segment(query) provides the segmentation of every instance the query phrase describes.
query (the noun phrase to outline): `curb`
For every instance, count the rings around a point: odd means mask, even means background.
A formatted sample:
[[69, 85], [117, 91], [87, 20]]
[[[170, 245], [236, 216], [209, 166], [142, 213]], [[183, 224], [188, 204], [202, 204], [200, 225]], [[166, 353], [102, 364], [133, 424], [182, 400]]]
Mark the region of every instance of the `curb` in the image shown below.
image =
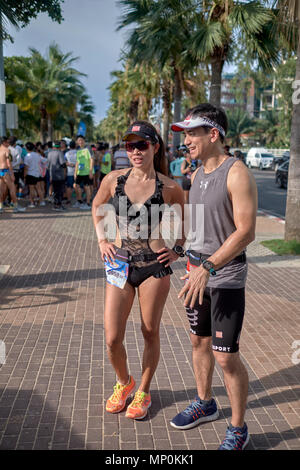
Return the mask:
[[280, 223], [285, 224], [285, 219], [277, 215], [270, 212], [264, 210], [258, 209], [257, 214], [259, 216], [263, 216], [268, 218], [271, 219], [278, 221]]

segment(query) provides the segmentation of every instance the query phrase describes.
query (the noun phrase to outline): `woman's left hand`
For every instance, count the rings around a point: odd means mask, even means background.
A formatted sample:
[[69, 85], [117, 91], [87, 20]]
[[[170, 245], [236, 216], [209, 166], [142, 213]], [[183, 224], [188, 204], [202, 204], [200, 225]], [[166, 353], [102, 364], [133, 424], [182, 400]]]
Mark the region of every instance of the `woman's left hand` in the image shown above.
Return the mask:
[[167, 248], [169, 247], [164, 247], [157, 251], [158, 252], [156, 253], [160, 255], [157, 257], [157, 260], [161, 263], [166, 263], [165, 266], [168, 267], [172, 263], [178, 259], [178, 255], [174, 252], [174, 250]]

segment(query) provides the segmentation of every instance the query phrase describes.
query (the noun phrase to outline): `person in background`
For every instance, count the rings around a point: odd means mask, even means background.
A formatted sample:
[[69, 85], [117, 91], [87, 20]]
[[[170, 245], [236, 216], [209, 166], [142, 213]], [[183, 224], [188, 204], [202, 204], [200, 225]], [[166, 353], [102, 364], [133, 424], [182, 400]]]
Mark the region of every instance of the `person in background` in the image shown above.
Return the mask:
[[67, 170], [67, 175], [66, 184], [67, 188], [66, 190], [67, 200], [67, 204], [71, 204], [71, 199], [72, 193], [74, 186], [74, 177], [75, 169], [77, 158], [76, 141], [72, 140], [69, 145], [70, 149], [65, 155]]
[[102, 158], [100, 169], [100, 182], [111, 170], [112, 162], [111, 155], [109, 151], [109, 145], [108, 143], [104, 143], [104, 149], [103, 147], [104, 153], [104, 154]]
[[224, 155], [226, 155], [232, 157], [233, 157], [233, 156], [230, 151], [230, 147], [229, 145], [225, 145], [224, 148]]
[[185, 157], [183, 162], [181, 166], [181, 171], [183, 175], [183, 180], [182, 185], [184, 192], [185, 199], [185, 203], [188, 203], [189, 193], [189, 191], [191, 187], [191, 177], [193, 173], [197, 168], [197, 163], [191, 159], [190, 151], [186, 148], [183, 152], [184, 152]]
[[8, 138], [9, 146], [9, 150], [12, 158], [12, 162], [11, 163], [14, 175], [14, 182], [16, 189], [16, 193], [20, 192], [19, 191], [20, 183], [20, 179], [22, 175], [22, 170], [21, 172], [20, 166], [23, 162], [22, 161], [22, 148], [18, 145], [17, 144], [17, 138], [13, 136], [12, 136]]
[[[77, 150], [77, 158], [74, 177], [75, 179], [77, 202], [73, 207], [78, 207], [82, 210], [91, 210], [91, 201], [93, 181], [93, 165], [94, 165], [92, 156], [89, 150], [86, 146], [85, 137], [80, 134], [77, 138], [77, 143], [79, 147]], [[86, 195], [86, 204], [83, 203], [82, 198], [82, 193], [81, 186], [83, 184]]]
[[94, 156], [94, 172], [93, 183], [94, 191], [97, 191], [99, 187], [100, 181], [100, 162], [102, 158], [102, 156], [100, 148], [99, 149], [100, 143], [98, 142], [96, 146], [95, 146], [93, 150]]
[[65, 155], [68, 150], [68, 147], [66, 141], [63, 139], [61, 139], [60, 144], [60, 149], [64, 155]]
[[13, 212], [24, 212], [25, 208], [18, 206], [15, 188], [14, 181], [14, 175], [10, 159], [9, 146], [8, 138], [4, 136], [5, 137], [0, 138], [0, 213], [4, 212], [3, 211], [3, 204], [6, 197], [6, 192], [9, 191], [10, 196], [13, 203]]
[[121, 142], [117, 149], [116, 150], [113, 156], [114, 164], [114, 170], [117, 170], [126, 168], [130, 168], [131, 164], [126, 151], [124, 142]]
[[43, 194], [40, 185], [38, 186], [39, 179], [41, 176], [40, 168], [42, 161], [43, 157], [36, 151], [35, 145], [31, 142], [26, 143], [27, 154], [24, 160], [25, 167], [24, 174], [26, 181], [26, 183], [29, 187], [29, 193], [30, 203], [29, 208], [35, 208], [35, 199], [37, 195], [39, 202], [39, 206], [43, 200]]
[[54, 203], [53, 210], [57, 211], [61, 211], [65, 210], [62, 204], [65, 183], [66, 169], [66, 164], [63, 152], [60, 149], [61, 145], [60, 141], [55, 141], [54, 148], [48, 153], [49, 173], [50, 179], [50, 183], [52, 184], [54, 196]]
[[183, 175], [181, 171], [181, 168], [182, 164], [185, 160], [184, 156], [180, 156], [180, 154], [177, 154], [177, 156], [170, 164], [170, 176], [174, 179], [175, 179], [178, 184], [182, 187], [183, 181]]

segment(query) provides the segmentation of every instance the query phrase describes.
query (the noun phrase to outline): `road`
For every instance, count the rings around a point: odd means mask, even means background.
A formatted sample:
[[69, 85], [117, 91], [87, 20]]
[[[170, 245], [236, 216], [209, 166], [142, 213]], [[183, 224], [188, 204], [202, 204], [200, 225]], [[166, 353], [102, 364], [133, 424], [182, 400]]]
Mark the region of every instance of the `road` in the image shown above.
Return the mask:
[[261, 170], [251, 169], [256, 181], [258, 189], [258, 208], [265, 211], [269, 212], [274, 215], [283, 218], [285, 218], [287, 189], [277, 188], [275, 184], [275, 172], [270, 170], [266, 170], [260, 171]]

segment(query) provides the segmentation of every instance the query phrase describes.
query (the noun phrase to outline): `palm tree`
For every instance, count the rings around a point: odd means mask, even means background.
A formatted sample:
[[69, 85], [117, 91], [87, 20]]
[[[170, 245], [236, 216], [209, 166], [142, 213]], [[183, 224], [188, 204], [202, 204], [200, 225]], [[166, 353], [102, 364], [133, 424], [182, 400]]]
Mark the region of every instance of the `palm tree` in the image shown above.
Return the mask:
[[247, 51], [248, 59], [255, 59], [260, 67], [269, 69], [278, 61], [278, 46], [272, 26], [274, 19], [274, 14], [270, 8], [266, 8], [260, 1], [256, 0], [248, 2], [229, 0], [209, 0], [201, 2], [193, 0], [195, 14], [191, 28], [193, 33], [187, 47], [194, 55], [196, 59], [210, 63], [211, 67], [210, 103], [220, 107], [221, 97], [221, 91], [222, 73], [225, 62], [233, 57], [234, 52], [241, 46]]
[[8, 85], [14, 92], [15, 96], [15, 102], [22, 111], [33, 110], [40, 115], [40, 127], [41, 139], [44, 143], [47, 138], [53, 140], [53, 121], [60, 110], [67, 114], [75, 108], [78, 98], [83, 95], [84, 88], [79, 79], [84, 75], [73, 68], [73, 64], [77, 59], [70, 53], [65, 54], [61, 52], [59, 48], [56, 44], [52, 44], [49, 48], [47, 56], [43, 57], [34, 47], [30, 49], [31, 54], [29, 66], [25, 68], [19, 63], [16, 64], [15, 75]]
[[253, 119], [252, 119], [246, 114], [244, 110], [238, 107], [231, 110], [227, 111], [228, 123], [229, 124], [228, 131], [226, 137], [232, 140], [232, 146], [236, 147], [240, 147], [241, 143], [241, 135], [248, 133], [253, 131], [254, 125]]
[[[135, 63], [140, 63], [142, 62], [150, 64], [154, 62], [159, 66], [161, 71], [166, 67], [172, 68], [173, 82], [173, 89], [174, 117], [176, 121], [181, 119], [181, 104], [183, 89], [184, 75], [185, 71], [190, 69], [196, 65], [195, 59], [191, 65], [189, 54], [184, 54], [186, 41], [190, 36], [189, 19], [194, 13], [186, 7], [185, 3], [189, 4], [190, 0], [186, 2], [181, 2], [178, 0], [120, 0], [119, 3], [124, 10], [119, 23], [119, 29], [134, 24], [134, 29], [129, 37], [127, 41], [128, 53]], [[167, 101], [170, 95], [166, 93], [167, 78], [163, 82], [163, 98], [167, 98], [164, 106], [166, 114], [168, 113], [169, 105]], [[173, 146], [179, 145], [180, 140], [180, 135], [175, 133], [173, 141]]]
[[[295, 92], [293, 100], [293, 108], [291, 128], [290, 149], [290, 158], [288, 180], [288, 185], [286, 211], [285, 241], [296, 239], [300, 243], [300, 104]], [[279, 0], [276, 2], [279, 9], [278, 16], [278, 23], [285, 36], [294, 40], [294, 47], [297, 52], [296, 72], [295, 81], [295, 87], [300, 83], [300, 3], [296, 0]]]

